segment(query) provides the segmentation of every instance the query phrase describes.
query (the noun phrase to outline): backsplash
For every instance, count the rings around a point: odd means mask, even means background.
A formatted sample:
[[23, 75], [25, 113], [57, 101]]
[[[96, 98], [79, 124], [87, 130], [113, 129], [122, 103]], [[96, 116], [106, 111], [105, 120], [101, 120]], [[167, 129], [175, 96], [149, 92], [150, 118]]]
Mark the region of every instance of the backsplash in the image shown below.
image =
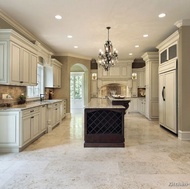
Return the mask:
[[[25, 86], [21, 87], [23, 86], [14, 86], [0, 85], [0, 105], [6, 103], [17, 104], [18, 102], [18, 97], [22, 94], [27, 95], [26, 87]], [[45, 95], [46, 93], [45, 99], [49, 99], [49, 92], [51, 91], [53, 94], [54, 90], [49, 88], [45, 88]], [[10, 99], [2, 99], [2, 94], [7, 94], [11, 96], [12, 97], [11, 101]], [[53, 96], [52, 97], [53, 99]]]
[[11, 103], [16, 104], [17, 104], [18, 98], [23, 92], [26, 96], [26, 88], [25, 86], [21, 87], [23, 86], [12, 86], [0, 85], [0, 104], [7, 103], [6, 101], [10, 101], [11, 100], [6, 100], [2, 99], [2, 94], [7, 94], [11, 96], [12, 97], [11, 102]]

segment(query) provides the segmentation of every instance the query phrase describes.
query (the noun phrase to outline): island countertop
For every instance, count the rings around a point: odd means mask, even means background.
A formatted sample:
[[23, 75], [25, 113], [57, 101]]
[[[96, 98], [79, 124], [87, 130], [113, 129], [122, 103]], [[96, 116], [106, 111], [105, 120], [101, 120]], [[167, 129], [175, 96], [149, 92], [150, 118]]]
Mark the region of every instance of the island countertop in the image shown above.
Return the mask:
[[108, 99], [96, 98], [92, 98], [94, 99], [91, 99], [90, 103], [87, 103], [89, 104], [85, 106], [85, 110], [86, 108], [91, 109], [125, 109], [125, 107], [121, 105], [112, 105], [111, 101]]

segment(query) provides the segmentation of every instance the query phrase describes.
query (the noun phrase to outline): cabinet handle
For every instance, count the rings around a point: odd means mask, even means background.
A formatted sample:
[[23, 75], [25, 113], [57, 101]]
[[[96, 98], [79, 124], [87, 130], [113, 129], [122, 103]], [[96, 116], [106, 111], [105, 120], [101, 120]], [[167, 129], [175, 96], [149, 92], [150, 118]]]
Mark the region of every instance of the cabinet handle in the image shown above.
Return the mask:
[[162, 96], [164, 102], [165, 100], [165, 86], [163, 86], [162, 92]]
[[35, 117], [33, 116], [30, 118], [33, 119]]
[[29, 111], [32, 112], [34, 112], [34, 110]]
[[23, 83], [23, 81], [20, 81], [20, 83]]

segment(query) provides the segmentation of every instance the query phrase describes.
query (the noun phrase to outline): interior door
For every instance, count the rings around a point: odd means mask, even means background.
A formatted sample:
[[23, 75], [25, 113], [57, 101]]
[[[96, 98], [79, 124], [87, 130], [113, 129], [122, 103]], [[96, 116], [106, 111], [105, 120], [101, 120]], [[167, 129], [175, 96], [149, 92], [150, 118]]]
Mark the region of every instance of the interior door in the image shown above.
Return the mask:
[[84, 106], [84, 72], [71, 72], [70, 81], [70, 96], [71, 108], [83, 108]]

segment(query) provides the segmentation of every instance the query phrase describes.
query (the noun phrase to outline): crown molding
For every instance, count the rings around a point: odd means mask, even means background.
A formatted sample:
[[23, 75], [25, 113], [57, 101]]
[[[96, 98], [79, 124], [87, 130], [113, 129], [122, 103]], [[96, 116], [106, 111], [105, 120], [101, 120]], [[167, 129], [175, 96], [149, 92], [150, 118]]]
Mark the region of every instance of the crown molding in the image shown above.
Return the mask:
[[22, 35], [30, 41], [34, 42], [38, 47], [44, 51], [50, 53], [52, 55], [54, 54], [53, 50], [51, 48], [44, 44], [39, 42], [40, 40], [37, 39], [36, 36], [35, 36], [25, 28], [19, 23], [13, 19], [0, 9], [0, 18], [1, 18], [10, 25], [16, 30], [20, 32], [21, 36]]
[[5, 21], [12, 26], [18, 31], [20, 32], [25, 36], [31, 41], [36, 41], [36, 37], [21, 25], [21, 24], [14, 20], [10, 17], [4, 12], [0, 9], [0, 17]]
[[178, 27], [179, 28], [182, 26], [190, 26], [190, 19], [185, 19], [177, 21], [174, 25]]

